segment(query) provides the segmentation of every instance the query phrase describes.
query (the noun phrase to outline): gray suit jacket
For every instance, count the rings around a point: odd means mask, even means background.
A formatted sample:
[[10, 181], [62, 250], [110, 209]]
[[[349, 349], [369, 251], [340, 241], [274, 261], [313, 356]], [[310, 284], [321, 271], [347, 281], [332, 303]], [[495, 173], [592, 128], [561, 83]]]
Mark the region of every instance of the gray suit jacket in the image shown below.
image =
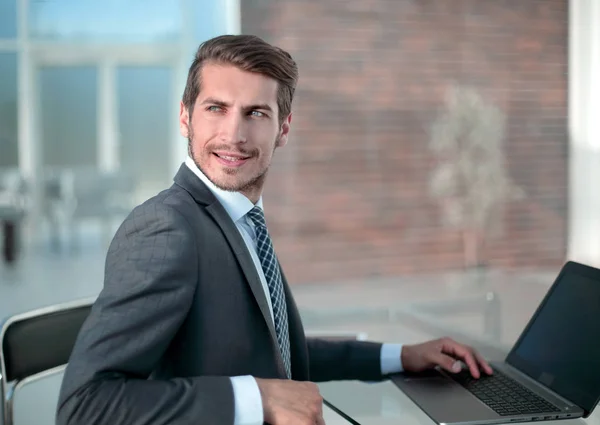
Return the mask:
[[[234, 399], [230, 376], [246, 375], [265, 378], [285, 378], [284, 368], [264, 291], [250, 255], [236, 226], [212, 193], [184, 164], [177, 174], [171, 187], [134, 209], [117, 231], [107, 254], [104, 287], [78, 337], [63, 379], [57, 410], [57, 425], [164, 425], [234, 424]], [[334, 342], [305, 338], [299, 314], [288, 285], [284, 279], [288, 308], [293, 380], [314, 382], [345, 379], [378, 380], [383, 378], [380, 371], [380, 344], [367, 342]]]

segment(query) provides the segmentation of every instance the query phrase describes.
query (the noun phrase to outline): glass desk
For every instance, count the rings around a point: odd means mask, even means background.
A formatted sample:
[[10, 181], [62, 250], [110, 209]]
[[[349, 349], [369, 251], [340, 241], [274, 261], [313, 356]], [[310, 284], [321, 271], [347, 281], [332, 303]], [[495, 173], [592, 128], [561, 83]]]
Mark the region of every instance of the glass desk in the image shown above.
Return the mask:
[[[368, 383], [352, 381], [346, 382], [334, 382], [319, 384], [322, 396], [328, 401], [361, 425], [434, 425], [435, 423], [417, 406], [392, 383], [388, 381], [377, 383]], [[596, 409], [592, 415], [586, 419], [534, 422], [539, 424], [556, 425], [600, 425], [600, 409]], [[331, 422], [335, 425], [339, 422]]]
[[[517, 338], [551, 285], [556, 275], [553, 270], [542, 273], [499, 273], [490, 277], [484, 282], [461, 282], [461, 278], [410, 282], [399, 282], [382, 285], [372, 284], [341, 289], [338, 293], [331, 287], [314, 294], [300, 294], [300, 305], [304, 312], [305, 326], [308, 332], [315, 330], [315, 335], [331, 333], [383, 342], [414, 343], [447, 336], [478, 349], [488, 360], [502, 360]], [[369, 383], [351, 381], [323, 383], [319, 385], [324, 398], [361, 424], [414, 424], [433, 425], [433, 421], [391, 382]], [[540, 423], [551, 425], [600, 425], [600, 408], [597, 408], [589, 419], [546, 421]], [[329, 304], [328, 308], [322, 308], [318, 303]]]

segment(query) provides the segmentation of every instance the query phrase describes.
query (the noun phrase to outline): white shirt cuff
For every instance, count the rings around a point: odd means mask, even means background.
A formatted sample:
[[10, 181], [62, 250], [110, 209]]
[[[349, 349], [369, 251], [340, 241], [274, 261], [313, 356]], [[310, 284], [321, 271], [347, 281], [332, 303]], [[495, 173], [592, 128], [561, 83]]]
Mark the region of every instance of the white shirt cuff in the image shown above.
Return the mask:
[[230, 378], [233, 387], [235, 406], [235, 414], [234, 425], [263, 425], [264, 421], [264, 417], [261, 394], [256, 381], [254, 377], [250, 376], [238, 376]]
[[382, 344], [381, 353], [381, 371], [382, 375], [387, 375], [392, 373], [396, 373], [403, 372], [403, 366], [401, 360], [402, 344]]

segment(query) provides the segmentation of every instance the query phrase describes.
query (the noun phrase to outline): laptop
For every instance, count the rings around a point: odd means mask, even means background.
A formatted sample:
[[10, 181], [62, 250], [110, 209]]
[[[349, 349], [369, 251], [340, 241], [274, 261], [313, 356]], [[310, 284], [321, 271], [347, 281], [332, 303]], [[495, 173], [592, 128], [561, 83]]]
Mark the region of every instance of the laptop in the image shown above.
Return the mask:
[[467, 425], [523, 422], [588, 417], [600, 401], [600, 270], [574, 262], [567, 262], [511, 350], [503, 361], [490, 363], [494, 371], [493, 375], [482, 374], [481, 379], [474, 379], [466, 368], [457, 374], [448, 373], [439, 368], [424, 373], [414, 374], [406, 373], [394, 375], [391, 380], [401, 390], [434, 421], [439, 424]]

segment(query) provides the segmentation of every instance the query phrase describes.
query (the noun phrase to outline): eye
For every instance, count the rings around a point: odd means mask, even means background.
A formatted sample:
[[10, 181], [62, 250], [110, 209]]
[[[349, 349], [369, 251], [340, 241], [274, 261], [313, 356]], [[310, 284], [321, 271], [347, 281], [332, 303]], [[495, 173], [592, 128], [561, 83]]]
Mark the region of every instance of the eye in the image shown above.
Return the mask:
[[212, 112], [218, 112], [222, 110], [222, 108], [218, 106], [214, 105], [211, 105], [206, 108], [207, 111]]
[[256, 110], [254, 110], [250, 112], [250, 114], [256, 117], [264, 117], [266, 116], [263, 112]]

